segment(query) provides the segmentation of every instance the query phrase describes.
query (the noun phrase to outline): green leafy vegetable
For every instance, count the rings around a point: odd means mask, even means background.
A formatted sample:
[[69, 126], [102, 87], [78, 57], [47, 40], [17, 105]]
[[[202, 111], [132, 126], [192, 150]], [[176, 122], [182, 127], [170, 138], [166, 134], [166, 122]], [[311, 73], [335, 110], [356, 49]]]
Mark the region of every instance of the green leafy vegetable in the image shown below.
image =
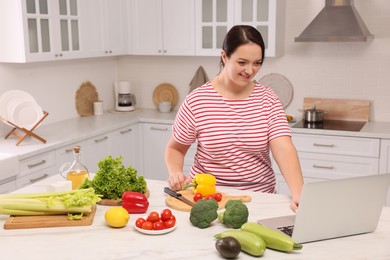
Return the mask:
[[102, 195], [103, 198], [116, 200], [120, 198], [125, 191], [134, 191], [142, 193], [145, 193], [147, 188], [146, 182], [143, 176], [137, 176], [137, 170], [131, 166], [127, 168], [123, 165], [122, 160], [122, 156], [115, 158], [109, 156], [104, 158], [98, 162], [99, 169], [96, 173], [95, 177], [91, 180], [87, 180], [82, 184], [80, 188], [92, 187], [96, 193]]
[[218, 221], [224, 224], [229, 227], [236, 229], [240, 228], [242, 225], [248, 221], [249, 211], [247, 207], [242, 201], [236, 200], [228, 200], [226, 204], [225, 205], [225, 211], [221, 212], [218, 213]]
[[195, 226], [202, 229], [205, 228], [209, 227], [213, 221], [217, 219], [218, 215], [217, 211], [218, 207], [218, 204], [216, 200], [212, 199], [209, 200], [203, 199], [197, 201], [194, 205], [191, 210], [190, 217], [190, 222]]

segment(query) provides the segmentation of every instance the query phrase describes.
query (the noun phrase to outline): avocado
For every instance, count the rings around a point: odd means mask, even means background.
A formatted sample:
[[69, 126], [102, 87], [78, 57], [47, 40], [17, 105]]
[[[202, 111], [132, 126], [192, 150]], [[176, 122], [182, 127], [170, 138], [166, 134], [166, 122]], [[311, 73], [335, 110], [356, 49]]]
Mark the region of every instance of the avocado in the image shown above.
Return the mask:
[[241, 250], [241, 246], [237, 239], [236, 239], [233, 237], [223, 237], [225, 238], [221, 238], [216, 241], [215, 246], [218, 251], [223, 257], [228, 259], [232, 259], [237, 257]]

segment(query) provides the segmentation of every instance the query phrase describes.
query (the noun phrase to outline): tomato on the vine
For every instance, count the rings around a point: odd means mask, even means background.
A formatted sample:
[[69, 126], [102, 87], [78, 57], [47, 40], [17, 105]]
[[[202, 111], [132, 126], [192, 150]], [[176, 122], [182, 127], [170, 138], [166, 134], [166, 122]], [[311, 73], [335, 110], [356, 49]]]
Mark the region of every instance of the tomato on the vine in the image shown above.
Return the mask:
[[160, 220], [160, 216], [158, 212], [153, 211], [151, 212], [150, 212], [147, 218], [147, 221], [154, 222], [158, 221]]
[[218, 202], [220, 202], [222, 199], [222, 194], [220, 193], [215, 193], [213, 196], [214, 199]]
[[135, 227], [142, 228], [142, 224], [147, 221], [143, 218], [138, 218], [136, 221], [135, 225], [137, 226]]
[[171, 218], [172, 214], [171, 210], [169, 209], [164, 209], [161, 213], [161, 220], [164, 221], [169, 220]]
[[203, 195], [200, 193], [195, 193], [193, 197], [193, 199], [195, 202], [203, 198]]

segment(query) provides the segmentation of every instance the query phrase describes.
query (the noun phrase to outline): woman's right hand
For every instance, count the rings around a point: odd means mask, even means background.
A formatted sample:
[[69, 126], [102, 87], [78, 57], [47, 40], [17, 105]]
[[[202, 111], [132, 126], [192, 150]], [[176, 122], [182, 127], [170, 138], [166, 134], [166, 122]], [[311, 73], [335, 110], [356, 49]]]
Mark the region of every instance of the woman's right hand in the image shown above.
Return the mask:
[[183, 172], [177, 172], [175, 173], [171, 173], [169, 176], [168, 181], [167, 179], [168, 185], [169, 187], [174, 190], [177, 191], [182, 189], [182, 187], [191, 182], [191, 179], [183, 174]]

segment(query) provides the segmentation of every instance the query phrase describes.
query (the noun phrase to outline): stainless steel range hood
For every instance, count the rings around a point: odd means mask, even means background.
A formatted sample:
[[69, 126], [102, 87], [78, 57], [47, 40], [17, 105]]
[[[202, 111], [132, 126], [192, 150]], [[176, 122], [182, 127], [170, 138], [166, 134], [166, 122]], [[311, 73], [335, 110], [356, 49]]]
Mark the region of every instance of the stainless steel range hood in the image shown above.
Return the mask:
[[353, 0], [326, 0], [325, 6], [321, 11], [301, 34], [295, 38], [295, 42], [366, 42], [372, 40], [374, 36], [369, 31], [355, 8], [353, 4]]

